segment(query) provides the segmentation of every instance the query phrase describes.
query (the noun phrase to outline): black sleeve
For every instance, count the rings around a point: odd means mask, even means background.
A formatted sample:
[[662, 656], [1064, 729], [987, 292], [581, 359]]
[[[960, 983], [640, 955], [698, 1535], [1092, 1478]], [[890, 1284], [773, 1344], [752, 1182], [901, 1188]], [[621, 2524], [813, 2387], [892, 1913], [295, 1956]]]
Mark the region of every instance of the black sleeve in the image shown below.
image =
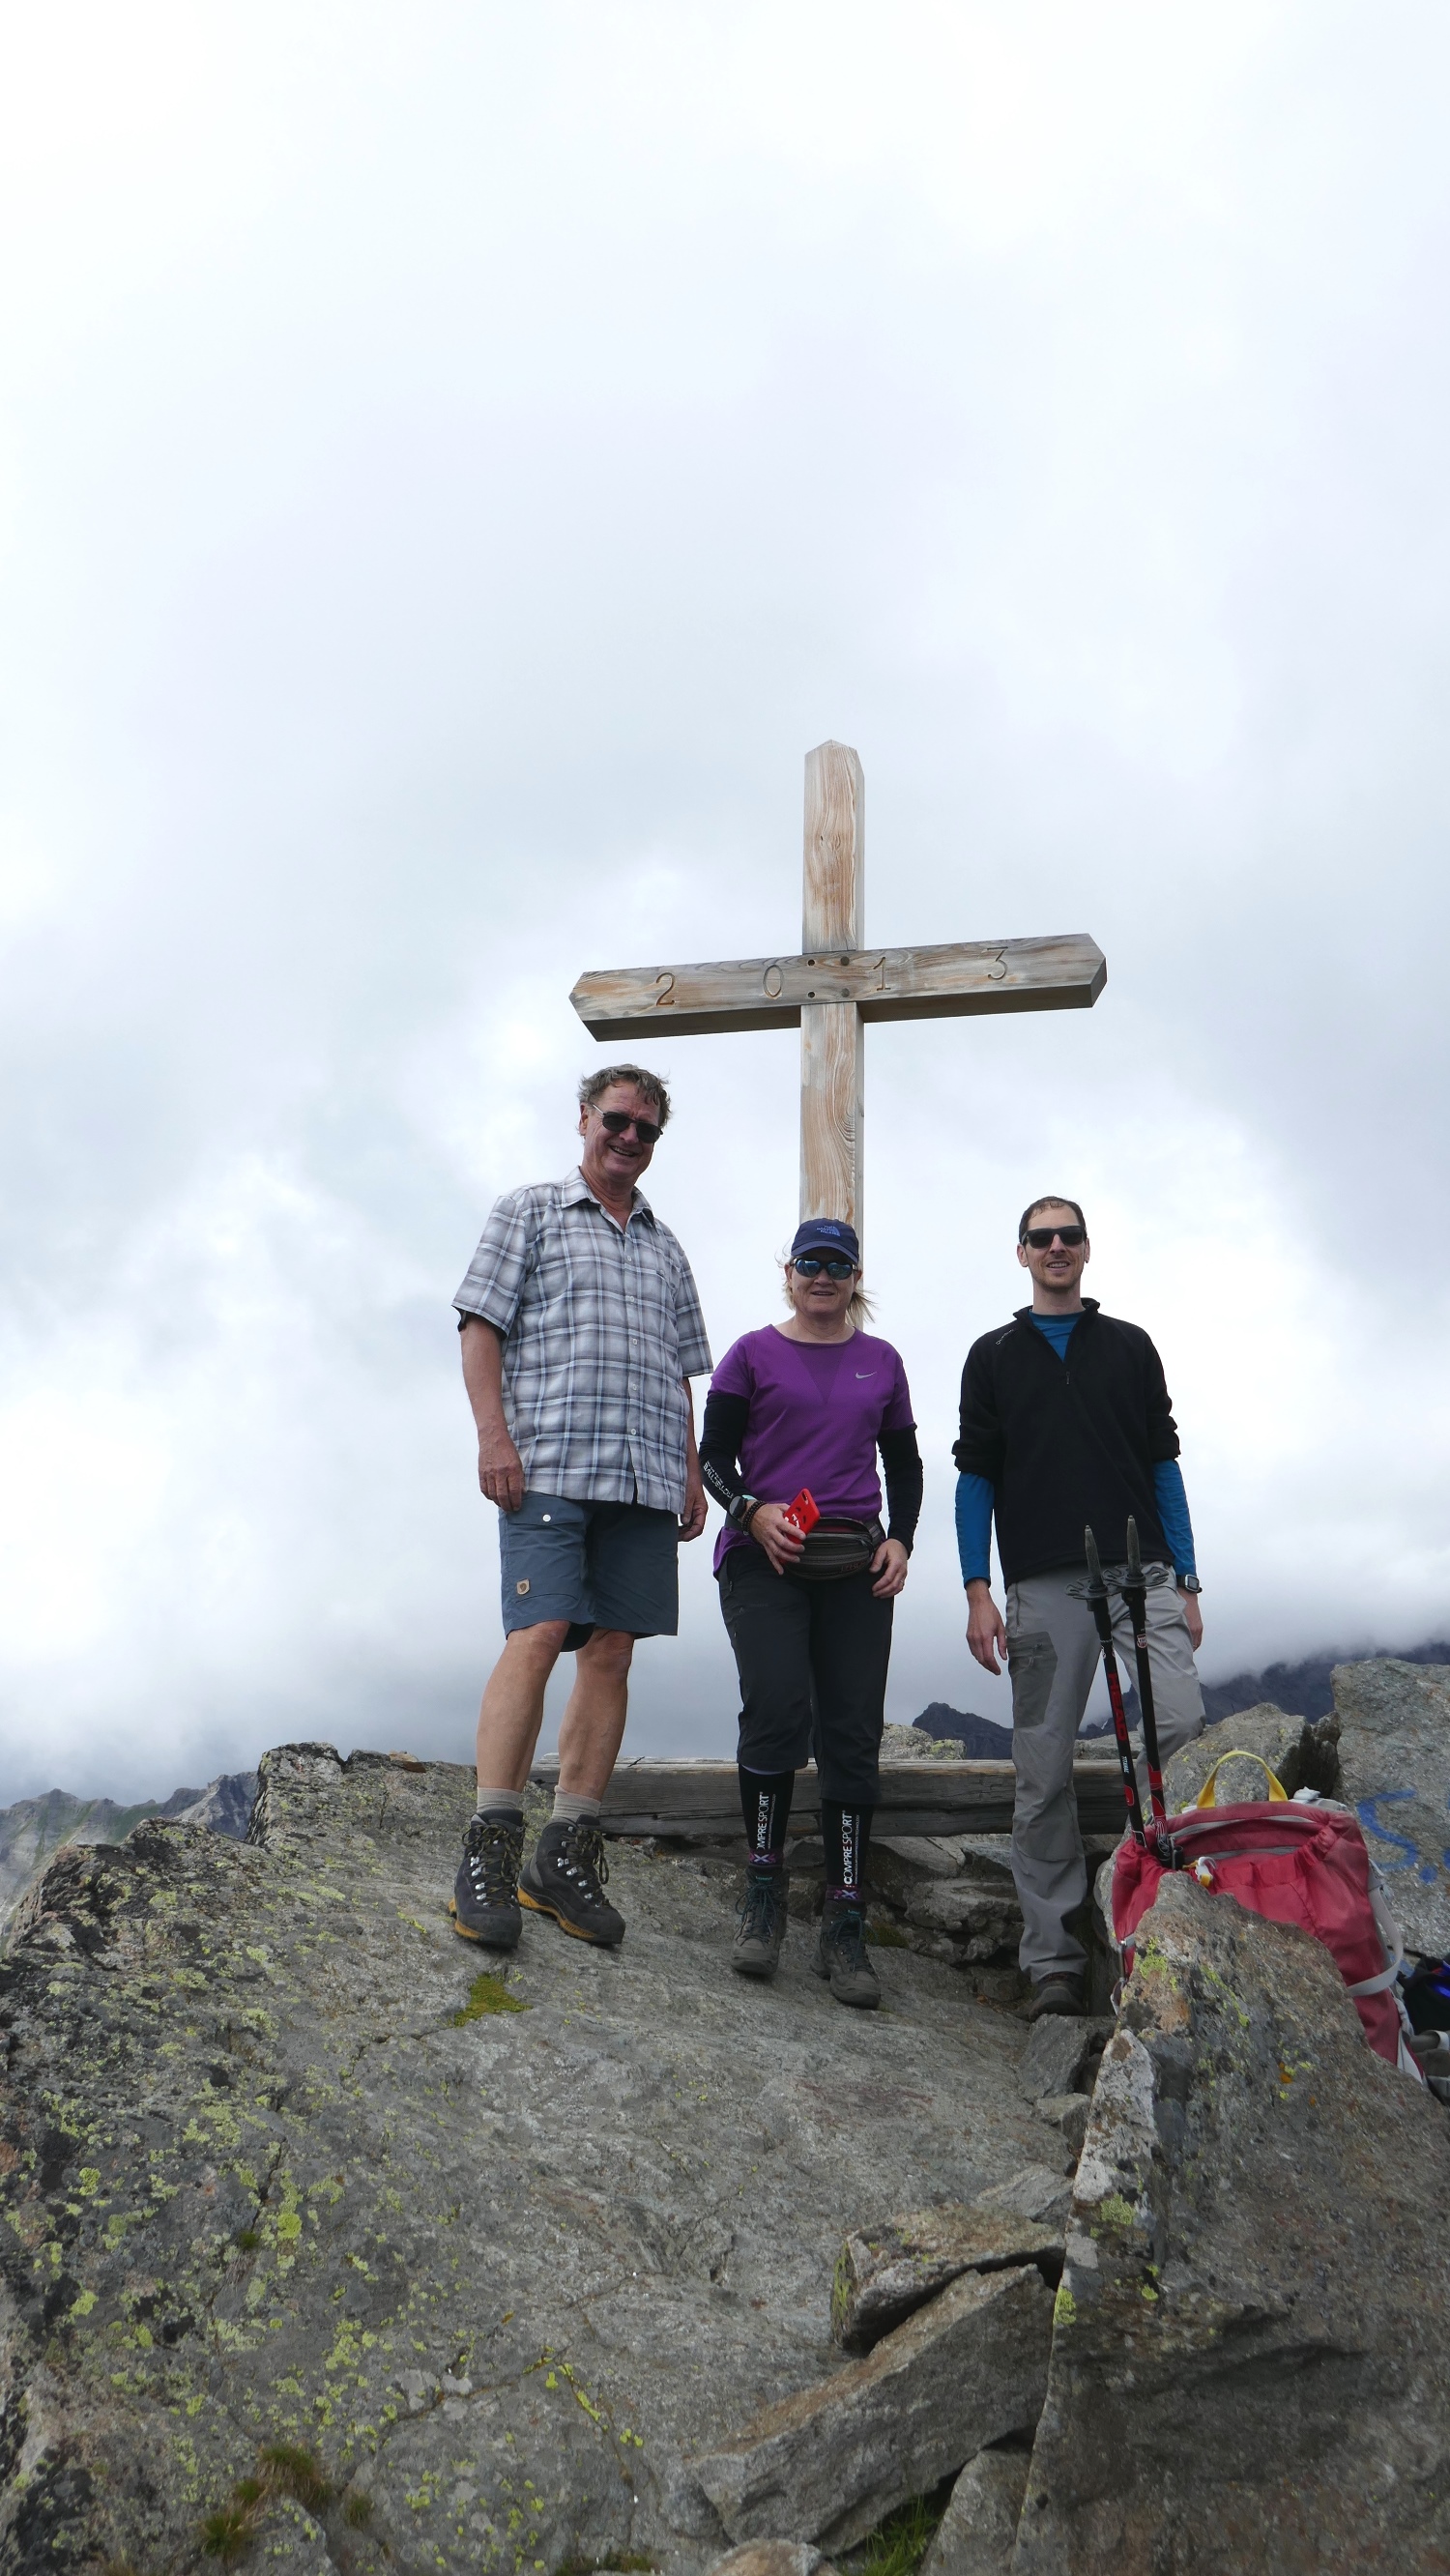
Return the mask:
[[1149, 1457], [1154, 1464], [1177, 1458], [1182, 1450], [1172, 1410], [1162, 1361], [1150, 1338], [1144, 1334], [1146, 1422]]
[[981, 1475], [996, 1487], [1002, 1482], [1004, 1446], [996, 1395], [992, 1336], [985, 1336], [972, 1346], [963, 1371], [958, 1439], [952, 1450], [959, 1472]]
[[901, 1541], [910, 1554], [922, 1504], [924, 1476], [915, 1427], [881, 1432], [878, 1442], [883, 1467], [888, 1517], [888, 1535]]
[[727, 1511], [742, 1489], [736, 1465], [749, 1420], [749, 1397], [713, 1391], [707, 1394], [699, 1450], [703, 1481], [709, 1494]]

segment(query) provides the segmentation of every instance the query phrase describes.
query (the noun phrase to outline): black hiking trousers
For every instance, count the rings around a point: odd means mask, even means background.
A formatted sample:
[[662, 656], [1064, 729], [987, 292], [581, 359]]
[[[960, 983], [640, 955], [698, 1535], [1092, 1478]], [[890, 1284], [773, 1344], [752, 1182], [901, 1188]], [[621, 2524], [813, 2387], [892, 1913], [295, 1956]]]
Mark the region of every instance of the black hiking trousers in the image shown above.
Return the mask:
[[772, 1776], [801, 1768], [814, 1752], [822, 1797], [851, 1808], [875, 1806], [894, 1603], [874, 1596], [870, 1570], [824, 1583], [776, 1573], [760, 1549], [731, 1548], [719, 1573], [722, 1612], [737, 1664], [742, 1700], [737, 1761], [751, 1772]]

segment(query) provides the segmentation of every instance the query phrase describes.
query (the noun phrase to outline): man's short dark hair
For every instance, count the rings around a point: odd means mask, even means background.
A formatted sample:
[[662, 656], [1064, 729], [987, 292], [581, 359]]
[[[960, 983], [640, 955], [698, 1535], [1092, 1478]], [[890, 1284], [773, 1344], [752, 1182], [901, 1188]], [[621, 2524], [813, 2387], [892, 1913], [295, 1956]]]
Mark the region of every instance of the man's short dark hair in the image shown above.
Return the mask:
[[1033, 1201], [1024, 1212], [1019, 1222], [1018, 1237], [1019, 1244], [1023, 1241], [1034, 1216], [1047, 1207], [1067, 1206], [1072, 1209], [1079, 1225], [1086, 1231], [1086, 1222], [1081, 1207], [1074, 1199], [1056, 1193], [1048, 1194]]
[[658, 1125], [662, 1131], [670, 1117], [670, 1100], [665, 1084], [658, 1076], [635, 1064], [625, 1063], [611, 1065], [580, 1080], [577, 1097], [581, 1110], [593, 1109], [612, 1086], [631, 1084], [658, 1111]]

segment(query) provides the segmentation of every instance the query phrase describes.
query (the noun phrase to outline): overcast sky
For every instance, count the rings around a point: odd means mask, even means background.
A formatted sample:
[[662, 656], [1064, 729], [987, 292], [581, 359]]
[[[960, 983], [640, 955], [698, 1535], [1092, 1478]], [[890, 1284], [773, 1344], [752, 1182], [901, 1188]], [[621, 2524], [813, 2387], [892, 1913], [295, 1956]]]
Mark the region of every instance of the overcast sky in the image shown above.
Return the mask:
[[[1446, 832], [1450, 23], [1442, 6], [822, 3], [162, 7], [6, 11], [0, 77], [0, 1798], [50, 1787], [160, 1796], [298, 1735], [467, 1758], [478, 1687], [499, 1642], [494, 1514], [478, 1497], [450, 1303], [493, 1195], [571, 1165], [573, 1084], [597, 1056], [566, 999], [581, 968], [768, 953], [799, 942], [802, 755], [827, 735], [855, 744], [867, 773], [867, 927], [879, 943], [1090, 930], [1110, 962], [1094, 1013], [875, 1029], [868, 1036], [867, 1262], [881, 1328], [906, 1354], [929, 1467], [923, 1532], [898, 1619], [890, 1714], [939, 1700], [1006, 1714], [963, 1646], [949, 1451], [965, 1345], [1019, 1302], [1015, 1216], [1048, 1187], [1088, 1203], [1095, 1294], [1152, 1330], [1168, 1363], [1205, 1586], [1205, 1669], [1446, 1633]], [[771, 1314], [796, 1204], [796, 1040], [771, 1033], [656, 1048], [679, 1103], [648, 1188], [695, 1261], [716, 1351]], [[634, 1749], [733, 1751], [733, 1677], [702, 1545], [682, 1557], [682, 1636], [639, 1653]]]

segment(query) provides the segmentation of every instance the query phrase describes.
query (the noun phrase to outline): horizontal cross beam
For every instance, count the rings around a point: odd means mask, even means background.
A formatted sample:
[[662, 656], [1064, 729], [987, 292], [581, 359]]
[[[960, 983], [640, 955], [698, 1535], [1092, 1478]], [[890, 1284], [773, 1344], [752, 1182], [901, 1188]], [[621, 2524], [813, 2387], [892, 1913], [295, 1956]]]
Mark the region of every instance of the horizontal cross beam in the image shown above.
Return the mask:
[[869, 948], [708, 964], [603, 971], [581, 975], [569, 998], [590, 1034], [600, 1042], [634, 1038], [647, 1022], [679, 1036], [799, 1026], [805, 1003], [855, 1004], [863, 1021], [904, 1021], [1008, 1012], [1092, 1007], [1106, 981], [1106, 960], [1090, 936], [1077, 935], [889, 949]]

